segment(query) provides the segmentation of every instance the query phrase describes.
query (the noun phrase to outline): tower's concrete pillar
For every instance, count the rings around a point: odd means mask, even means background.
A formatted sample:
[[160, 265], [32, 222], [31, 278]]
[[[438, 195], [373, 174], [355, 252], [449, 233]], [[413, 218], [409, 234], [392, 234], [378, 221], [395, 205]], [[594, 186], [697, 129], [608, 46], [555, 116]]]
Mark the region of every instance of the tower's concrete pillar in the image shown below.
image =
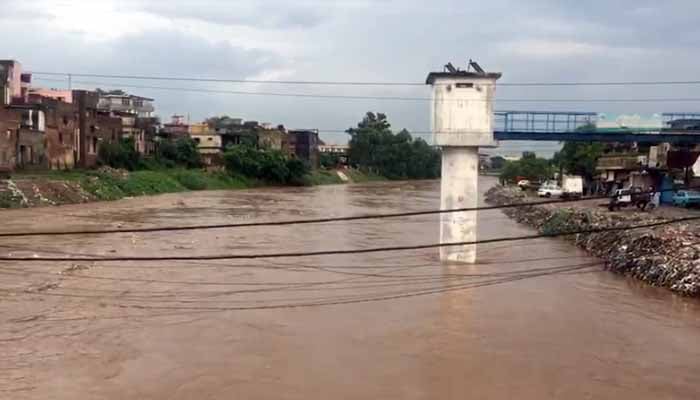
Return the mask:
[[[434, 144], [442, 147], [441, 210], [477, 207], [478, 197], [479, 147], [495, 147], [493, 136], [493, 100], [496, 80], [500, 78], [501, 73], [486, 73], [475, 63], [470, 62], [477, 72], [459, 70], [448, 64], [444, 72], [433, 72], [428, 75], [426, 83], [432, 85], [433, 95], [431, 119]], [[477, 217], [475, 211], [440, 214], [440, 243], [472, 242], [477, 240]], [[455, 262], [472, 263], [476, 262], [476, 245], [462, 245], [441, 248], [441, 260]]]

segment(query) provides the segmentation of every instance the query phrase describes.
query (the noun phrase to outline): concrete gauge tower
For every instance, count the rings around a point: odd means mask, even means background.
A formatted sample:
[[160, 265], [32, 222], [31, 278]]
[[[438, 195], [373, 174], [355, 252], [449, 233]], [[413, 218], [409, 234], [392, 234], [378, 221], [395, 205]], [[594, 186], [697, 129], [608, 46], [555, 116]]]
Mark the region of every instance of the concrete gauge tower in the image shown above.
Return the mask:
[[[434, 144], [442, 147], [441, 210], [477, 207], [478, 193], [477, 187], [479, 167], [478, 147], [494, 147], [496, 144], [493, 137], [493, 103], [496, 81], [501, 77], [501, 73], [487, 73], [477, 63], [470, 60], [468, 70], [461, 70], [448, 63], [442, 72], [430, 72], [425, 83], [432, 86], [432, 100], [431, 119]], [[440, 243], [472, 242], [477, 240], [477, 211], [468, 211], [440, 214]], [[442, 261], [472, 263], [476, 262], [476, 245], [465, 245], [442, 247], [440, 251]]]

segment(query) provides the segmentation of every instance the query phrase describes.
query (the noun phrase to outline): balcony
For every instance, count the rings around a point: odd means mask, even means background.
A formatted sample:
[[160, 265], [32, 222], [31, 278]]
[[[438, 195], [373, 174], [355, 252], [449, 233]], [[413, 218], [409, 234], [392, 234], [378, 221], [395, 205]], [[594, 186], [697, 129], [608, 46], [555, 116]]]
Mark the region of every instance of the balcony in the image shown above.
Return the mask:
[[598, 170], [636, 170], [643, 166], [647, 166], [647, 156], [636, 154], [620, 154], [618, 155], [607, 155], [601, 156], [598, 160], [596, 168]]

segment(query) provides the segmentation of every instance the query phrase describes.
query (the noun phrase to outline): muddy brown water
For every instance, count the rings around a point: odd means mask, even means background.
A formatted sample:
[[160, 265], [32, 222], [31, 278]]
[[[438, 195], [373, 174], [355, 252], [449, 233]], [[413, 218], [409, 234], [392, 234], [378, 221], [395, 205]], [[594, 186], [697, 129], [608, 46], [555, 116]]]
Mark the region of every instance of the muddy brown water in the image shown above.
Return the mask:
[[[441, 265], [434, 250], [302, 258], [194, 262], [0, 263], [0, 399], [479, 399], [700, 399], [700, 303], [602, 271], [599, 261], [557, 238], [481, 245], [477, 266]], [[73, 230], [102, 227], [178, 225], [305, 218], [431, 209], [439, 206], [438, 182], [395, 183], [175, 194], [105, 203], [2, 212], [2, 232], [35, 229]], [[323, 250], [432, 243], [438, 239], [437, 216], [312, 225], [181, 232], [2, 239], [1, 255], [190, 255]], [[497, 211], [481, 212], [479, 231], [482, 238], [532, 234]], [[494, 182], [484, 178], [482, 189]]]

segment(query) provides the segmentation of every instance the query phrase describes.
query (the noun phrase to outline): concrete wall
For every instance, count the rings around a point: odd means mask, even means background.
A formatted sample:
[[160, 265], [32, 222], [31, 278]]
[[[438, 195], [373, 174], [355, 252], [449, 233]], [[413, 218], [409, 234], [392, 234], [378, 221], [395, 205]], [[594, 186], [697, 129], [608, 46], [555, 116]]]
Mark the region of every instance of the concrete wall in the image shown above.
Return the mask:
[[30, 101], [39, 97], [49, 98], [53, 99], [67, 103], [72, 103], [72, 90], [45, 89], [41, 88], [32, 88], [29, 92]]
[[21, 117], [21, 113], [15, 110], [7, 109], [0, 107], [0, 169], [8, 170], [14, 169], [16, 165], [16, 150]]
[[70, 169], [75, 167], [77, 155], [76, 142], [77, 144], [78, 120], [73, 104], [52, 100], [45, 103], [46, 122], [45, 139], [45, 157], [48, 168], [53, 169]]
[[211, 134], [194, 134], [190, 135], [193, 140], [197, 143], [198, 149], [201, 154], [213, 154], [220, 153], [222, 148], [222, 139], [220, 135], [209, 133]]
[[474, 78], [438, 78], [433, 88], [433, 97], [431, 117], [434, 135], [434, 144], [441, 146], [494, 146], [493, 133], [493, 107], [492, 102], [495, 91], [495, 80]]
[[21, 83], [22, 66], [19, 62], [12, 60], [0, 60], [0, 86], [6, 86], [8, 90], [6, 94], [10, 101], [14, 98], [22, 98]]
[[317, 131], [305, 130], [290, 130], [286, 136], [286, 142], [283, 147], [286, 147], [287, 154], [308, 162], [312, 168], [318, 168], [319, 164], [319, 140]]
[[258, 146], [262, 148], [267, 148], [277, 150], [282, 150], [283, 146], [284, 136], [284, 132], [277, 130], [258, 130], [257, 133], [258, 142]]
[[45, 156], [45, 132], [24, 128], [20, 128], [18, 138], [16, 158], [16, 164], [18, 168], [23, 168], [27, 169], [34, 168], [46, 168], [48, 165]]
[[188, 126], [188, 133], [191, 135], [201, 135], [209, 133], [210, 131], [209, 125], [205, 123], [193, 123]]

